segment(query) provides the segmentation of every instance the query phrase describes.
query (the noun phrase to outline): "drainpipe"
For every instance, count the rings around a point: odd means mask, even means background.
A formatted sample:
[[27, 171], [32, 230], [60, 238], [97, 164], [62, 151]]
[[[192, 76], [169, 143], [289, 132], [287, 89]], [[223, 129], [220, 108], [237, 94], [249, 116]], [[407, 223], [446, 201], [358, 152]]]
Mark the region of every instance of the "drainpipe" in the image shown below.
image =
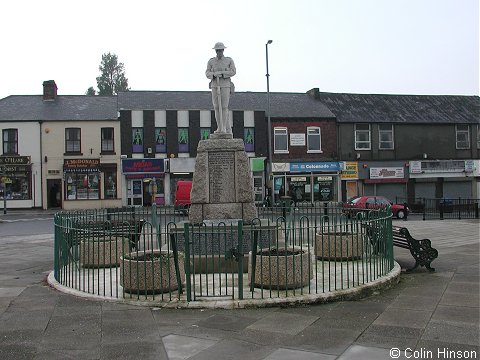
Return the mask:
[[[40, 151], [40, 187], [41, 203], [41, 207], [43, 210], [43, 183], [44, 179], [43, 174], [43, 155], [42, 136], [42, 125], [43, 121], [39, 119], [38, 123], [39, 123]], [[35, 198], [34, 200], [34, 205], [35, 203]]]

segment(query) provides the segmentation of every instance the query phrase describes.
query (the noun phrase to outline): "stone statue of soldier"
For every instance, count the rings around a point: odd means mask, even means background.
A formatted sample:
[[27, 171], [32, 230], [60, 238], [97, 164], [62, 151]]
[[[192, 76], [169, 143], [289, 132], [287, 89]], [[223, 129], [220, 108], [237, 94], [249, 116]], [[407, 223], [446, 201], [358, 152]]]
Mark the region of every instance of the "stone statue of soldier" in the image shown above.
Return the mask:
[[231, 81], [231, 77], [236, 74], [236, 70], [235, 65], [232, 59], [223, 55], [225, 47], [222, 42], [217, 42], [213, 48], [216, 52], [216, 57], [211, 58], [208, 62], [206, 71], [205, 73], [207, 78], [211, 80], [209, 86], [212, 91], [212, 101], [214, 106], [217, 125], [217, 130], [213, 133], [232, 133], [232, 125], [229, 117], [229, 113], [228, 109], [230, 96], [234, 91], [234, 85]]

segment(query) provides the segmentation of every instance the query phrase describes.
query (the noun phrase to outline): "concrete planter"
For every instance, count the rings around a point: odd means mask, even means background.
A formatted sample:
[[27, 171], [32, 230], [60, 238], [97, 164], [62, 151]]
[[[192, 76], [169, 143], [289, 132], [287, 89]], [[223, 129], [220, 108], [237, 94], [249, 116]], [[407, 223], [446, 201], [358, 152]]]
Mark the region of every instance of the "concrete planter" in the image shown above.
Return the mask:
[[[304, 248], [294, 247], [288, 247], [279, 249], [273, 248], [260, 250], [257, 254], [256, 259], [255, 269], [254, 286], [266, 289], [291, 289], [304, 287], [308, 285], [313, 276], [313, 268], [308, 250]], [[253, 257], [251, 251], [249, 254], [249, 269], [248, 274], [250, 280], [252, 277]]]
[[117, 267], [120, 263], [120, 259], [122, 255], [129, 252], [129, 239], [122, 237], [114, 238], [110, 239], [102, 237], [99, 238], [94, 237], [80, 241], [80, 253], [80, 261], [83, 267], [91, 267], [95, 268], [106, 267]]
[[[145, 251], [132, 252], [121, 258], [120, 269], [120, 283], [126, 292], [146, 294], [171, 292], [178, 289], [178, 285], [174, 261], [173, 252], [164, 250], [149, 250]], [[185, 279], [184, 261], [183, 256], [179, 256], [179, 269], [181, 282]]]
[[315, 257], [319, 259], [340, 261], [349, 260], [354, 260], [360, 258], [363, 250], [362, 239], [360, 235], [346, 232], [327, 232], [323, 233], [316, 233]]

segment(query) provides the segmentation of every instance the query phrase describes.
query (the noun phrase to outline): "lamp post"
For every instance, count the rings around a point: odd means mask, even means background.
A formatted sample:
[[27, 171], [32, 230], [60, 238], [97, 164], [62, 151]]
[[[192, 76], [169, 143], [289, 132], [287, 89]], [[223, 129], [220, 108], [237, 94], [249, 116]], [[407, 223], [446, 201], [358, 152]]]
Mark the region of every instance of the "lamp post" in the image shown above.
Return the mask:
[[272, 208], [274, 204], [274, 184], [273, 173], [272, 150], [272, 138], [271, 117], [270, 100], [269, 77], [269, 73], [268, 50], [268, 45], [272, 43], [272, 40], [268, 40], [266, 44], [266, 68], [267, 90], [267, 112], [268, 112], [267, 116], [268, 138], [268, 147], [269, 167], [268, 172], [269, 170], [268, 176], [271, 181], [270, 196], [271, 196], [270, 201]]

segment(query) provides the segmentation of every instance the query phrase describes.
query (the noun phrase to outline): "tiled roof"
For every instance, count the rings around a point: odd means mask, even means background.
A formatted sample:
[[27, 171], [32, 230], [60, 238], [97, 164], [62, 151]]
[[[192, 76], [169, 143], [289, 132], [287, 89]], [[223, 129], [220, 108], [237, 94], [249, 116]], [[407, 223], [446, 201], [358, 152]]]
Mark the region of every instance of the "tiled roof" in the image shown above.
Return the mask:
[[0, 100], [0, 121], [37, 121], [41, 120], [45, 121], [66, 120], [108, 120], [117, 119], [117, 96], [111, 96], [58, 95], [54, 101], [43, 101], [43, 95], [12, 95]]
[[343, 123], [359, 122], [376, 123], [386, 122], [391, 123], [479, 123], [480, 119], [480, 98], [476, 96], [432, 95], [374, 95], [318, 92], [318, 99], [330, 109], [336, 116], [338, 122]]
[[[129, 91], [118, 93], [118, 102], [119, 110], [213, 110], [211, 91], [186, 92], [178, 91]], [[334, 115], [324, 104], [305, 93], [270, 93], [271, 111], [271, 117], [296, 118], [334, 118]], [[248, 110], [259, 111], [266, 111], [267, 107], [267, 94], [262, 92], [235, 92], [230, 99], [229, 109], [234, 111], [237, 110], [244, 111]]]

